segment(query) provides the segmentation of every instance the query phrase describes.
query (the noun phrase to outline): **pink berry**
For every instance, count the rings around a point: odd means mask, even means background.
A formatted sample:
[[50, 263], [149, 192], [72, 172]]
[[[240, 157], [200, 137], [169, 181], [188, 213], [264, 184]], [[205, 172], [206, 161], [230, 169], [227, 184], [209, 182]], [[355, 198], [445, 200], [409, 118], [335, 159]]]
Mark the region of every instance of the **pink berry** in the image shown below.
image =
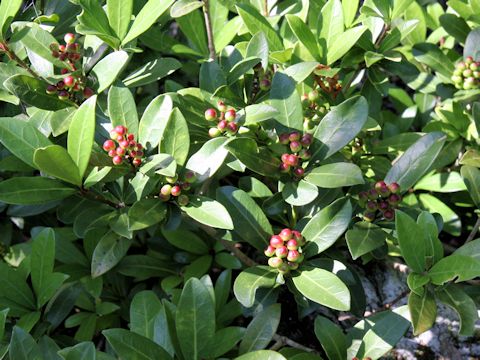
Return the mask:
[[299, 259], [300, 255], [300, 253], [296, 250], [289, 250], [287, 256], [287, 260], [291, 262], [295, 262]]
[[228, 122], [226, 120], [222, 120], [218, 123], [217, 127], [219, 130], [223, 132], [227, 127], [228, 126]]
[[108, 151], [108, 155], [113, 158], [116, 154], [116, 150], [114, 149], [112, 149]]
[[115, 155], [117, 156], [114, 156], [112, 160], [113, 162], [113, 164], [117, 165], [121, 164], [123, 160], [121, 156]]
[[93, 96], [94, 93], [92, 89], [88, 87], [85, 87], [83, 91], [83, 95], [85, 98], [89, 98], [89, 97]]
[[103, 148], [105, 151], [109, 151], [115, 148], [115, 143], [111, 140], [106, 140], [103, 144]]
[[301, 134], [299, 132], [295, 131], [289, 134], [289, 140], [292, 141], [299, 141], [301, 137]]
[[288, 173], [290, 170], [290, 166], [284, 163], [283, 163], [279, 165], [279, 169], [281, 173]]
[[395, 182], [390, 184], [389, 183], [388, 187], [391, 193], [394, 194], [398, 194], [396, 193], [400, 192], [400, 187], [398, 183]]
[[294, 173], [295, 176], [299, 178], [303, 177], [305, 172], [305, 170], [303, 168], [299, 167], [297, 168], [295, 168]]
[[270, 245], [275, 248], [280, 248], [278, 247], [283, 246], [283, 240], [277, 235], [273, 235], [270, 239]]
[[290, 250], [297, 250], [298, 248], [298, 242], [294, 239], [290, 239], [289, 241], [288, 239], [287, 245], [287, 249]]
[[281, 159], [281, 160], [283, 163], [287, 163], [289, 158], [289, 154], [285, 153], [286, 154], [282, 154]]
[[275, 257], [271, 257], [270, 259], [269, 257], [268, 263], [272, 268], [276, 268], [280, 267], [283, 263], [283, 260], [281, 258]]
[[54, 85], [48, 85], [46, 89], [46, 93], [50, 95], [55, 94], [57, 91], [57, 87]]
[[129, 147], [129, 142], [125, 140], [123, 140], [119, 141], [120, 148], [121, 147], [125, 149]]
[[284, 133], [279, 135], [279, 142], [284, 145], [285, 145], [289, 143], [289, 135], [288, 133]]
[[236, 123], [234, 122], [230, 122], [229, 124], [228, 122], [227, 129], [230, 133], [234, 134], [238, 131], [238, 127]]
[[291, 141], [290, 143], [290, 147], [291, 151], [295, 153], [300, 151], [302, 148], [302, 146], [300, 142], [298, 141]]
[[127, 133], [127, 129], [126, 127], [122, 125], [117, 125], [119, 126], [116, 126], [114, 130], [120, 135], [125, 135], [126, 131]]
[[299, 246], [303, 246], [305, 243], [305, 242], [304, 238], [300, 232], [296, 230], [292, 230], [292, 233], [293, 239], [297, 241], [299, 245]]
[[286, 228], [282, 230], [281, 231], [278, 236], [284, 241], [287, 241], [291, 239], [293, 235], [291, 230], [287, 228]]
[[64, 78], [63, 81], [65, 85], [65, 86], [69, 87], [73, 87], [75, 83], [75, 80], [73, 76], [68, 76]]
[[227, 108], [226, 104], [222, 101], [220, 100], [219, 102], [218, 100], [217, 107], [220, 112], [224, 112], [228, 109]]
[[117, 147], [116, 152], [116, 154], [120, 156], [124, 156], [125, 154], [125, 149], [121, 147]]
[[230, 109], [225, 112], [225, 120], [227, 120], [229, 122], [235, 120], [236, 116], [236, 113], [234, 109]]
[[216, 109], [210, 108], [206, 110], [204, 115], [206, 120], [209, 121], [215, 120], [217, 118], [217, 114], [215, 110]]
[[132, 160], [132, 164], [136, 167], [140, 166], [142, 164], [142, 160], [140, 158], [136, 158]]
[[294, 155], [288, 155], [288, 159], [289, 160], [285, 161], [285, 163], [291, 166], [297, 166], [298, 164], [298, 157]]
[[270, 245], [264, 250], [264, 252], [265, 256], [270, 257], [274, 255], [275, 253], [275, 248]]
[[276, 248], [275, 255], [280, 258], [284, 258], [287, 257], [288, 253], [288, 249], [284, 246], [279, 246], [281, 247]]
[[179, 196], [181, 193], [181, 187], [177, 185], [176, 185], [172, 187], [171, 191], [171, 195], [175, 197]]
[[306, 147], [310, 146], [313, 140], [313, 136], [310, 134], [304, 134], [301, 139], [300, 141], [302, 145]]
[[67, 33], [66, 35], [65, 33], [64, 40], [66, 44], [72, 44], [75, 40], [75, 35], [72, 33]]

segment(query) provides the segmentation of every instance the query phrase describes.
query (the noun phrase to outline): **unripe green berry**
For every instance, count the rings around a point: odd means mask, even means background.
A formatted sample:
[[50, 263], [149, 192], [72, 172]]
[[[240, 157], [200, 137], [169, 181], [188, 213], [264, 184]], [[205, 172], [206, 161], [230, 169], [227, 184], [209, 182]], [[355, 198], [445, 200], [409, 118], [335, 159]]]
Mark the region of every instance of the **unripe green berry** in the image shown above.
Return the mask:
[[319, 99], [319, 94], [317, 90], [313, 90], [308, 93], [308, 99], [310, 102], [314, 102]]
[[275, 257], [271, 257], [270, 259], [269, 257], [268, 264], [273, 268], [278, 268], [283, 264], [283, 260], [281, 258]]
[[179, 196], [178, 197], [177, 201], [178, 205], [182, 206], [186, 206], [189, 202], [189, 197], [186, 195], [183, 194]]

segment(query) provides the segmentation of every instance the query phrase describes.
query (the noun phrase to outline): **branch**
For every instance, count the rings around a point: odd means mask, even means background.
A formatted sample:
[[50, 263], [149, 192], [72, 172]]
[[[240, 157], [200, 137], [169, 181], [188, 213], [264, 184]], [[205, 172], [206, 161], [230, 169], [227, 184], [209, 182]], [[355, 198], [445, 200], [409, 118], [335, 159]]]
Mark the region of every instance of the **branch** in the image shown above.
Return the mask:
[[212, 27], [209, 11], [209, 4], [208, 0], [204, 0], [204, 4], [203, 8], [204, 14], [205, 23], [207, 35], [209, 54], [209, 59], [214, 60], [216, 56], [216, 52], [214, 42]]
[[18, 63], [18, 65], [25, 69], [26, 70], [34, 77], [41, 80], [43, 79], [33, 70], [22, 60], [16, 55], [14, 51], [13, 51], [8, 47], [7, 43], [0, 43], [0, 50], [2, 50], [6, 53], [9, 58], [10, 59]]
[[117, 209], [125, 207], [126, 206], [122, 203], [116, 203], [105, 198], [99, 195], [94, 194], [91, 192], [85, 189], [81, 188], [80, 191], [81, 195], [88, 199], [104, 203], [116, 209]]
[[316, 351], [313, 349], [309, 348], [290, 339], [284, 336], [283, 336], [276, 334], [272, 338], [276, 341], [275, 343], [270, 349], [275, 351], [276, 350], [280, 349], [281, 347], [285, 345], [302, 350], [306, 352], [311, 352], [315, 353]]
[[480, 227], [480, 216], [476, 218], [478, 219], [477, 220], [474, 226], [465, 243], [467, 243], [472, 240], [473, 240], [477, 233]]
[[236, 245], [236, 243], [226, 240], [222, 239], [221, 241], [222, 245], [248, 267], [252, 267], [258, 265], [254, 260], [249, 257], [239, 249]]

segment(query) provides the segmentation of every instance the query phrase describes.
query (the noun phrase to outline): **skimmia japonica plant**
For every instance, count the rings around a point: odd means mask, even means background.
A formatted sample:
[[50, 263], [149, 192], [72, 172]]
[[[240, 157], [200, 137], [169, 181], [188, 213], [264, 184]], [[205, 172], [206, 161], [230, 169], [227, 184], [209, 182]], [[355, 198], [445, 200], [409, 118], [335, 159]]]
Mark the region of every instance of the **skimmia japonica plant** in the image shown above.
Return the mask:
[[[476, 239], [480, 223], [480, 3], [476, 0], [439, 2], [414, 0], [242, 0], [69, 0], [0, 0], [0, 357], [15, 360], [139, 359], [342, 360], [395, 357], [395, 346], [404, 336], [413, 337], [434, 327], [438, 307], [449, 306], [460, 320], [459, 335], [474, 338], [479, 305], [480, 239]], [[376, 265], [401, 264], [405, 289], [393, 302], [385, 300], [380, 308], [368, 302], [370, 289], [363, 286]]]

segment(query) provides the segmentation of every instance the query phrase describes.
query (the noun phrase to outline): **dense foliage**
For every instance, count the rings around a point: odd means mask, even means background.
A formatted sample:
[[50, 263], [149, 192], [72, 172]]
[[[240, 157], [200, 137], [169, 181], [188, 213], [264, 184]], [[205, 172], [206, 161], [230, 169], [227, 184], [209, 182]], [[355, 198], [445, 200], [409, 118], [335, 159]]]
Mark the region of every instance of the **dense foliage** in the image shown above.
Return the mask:
[[[480, 0], [448, 0], [447, 5], [431, 0], [288, 0], [105, 0], [0, 0], [0, 244], [0, 357], [14, 360], [203, 359], [377, 359], [390, 352], [410, 328], [416, 336], [434, 325], [438, 304], [443, 303], [458, 312], [461, 335], [474, 336], [480, 298], [480, 239], [475, 240], [480, 223], [477, 210], [480, 205]], [[395, 301], [409, 297], [406, 307], [391, 302], [378, 310], [367, 304], [361, 278], [371, 263], [401, 262], [408, 266], [408, 291]]]

